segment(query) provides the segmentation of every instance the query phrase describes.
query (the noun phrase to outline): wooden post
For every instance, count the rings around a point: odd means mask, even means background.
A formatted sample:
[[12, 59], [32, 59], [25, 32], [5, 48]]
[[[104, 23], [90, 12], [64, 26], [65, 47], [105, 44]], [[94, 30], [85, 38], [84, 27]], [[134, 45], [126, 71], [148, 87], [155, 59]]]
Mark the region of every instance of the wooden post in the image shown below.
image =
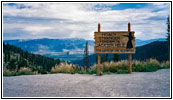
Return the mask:
[[98, 60], [97, 71], [97, 75], [100, 76], [101, 74], [100, 61], [100, 53], [96, 54], [98, 55]]
[[[129, 52], [128, 57], [129, 62], [128, 69], [129, 73], [132, 73], [132, 66], [131, 62], [132, 58], [132, 54], [130, 53]], [[128, 32], [130, 32], [131, 31], [130, 22], [128, 24]]]
[[[100, 61], [100, 53], [97, 54], [98, 60], [97, 71], [97, 75], [100, 76], [101, 74]], [[100, 32], [100, 24], [98, 24], [98, 32]]]
[[131, 65], [132, 54], [130, 52], [128, 55], [129, 64], [128, 67], [129, 73], [132, 73], [132, 63]]
[[98, 25], [98, 32], [100, 32], [100, 22]]

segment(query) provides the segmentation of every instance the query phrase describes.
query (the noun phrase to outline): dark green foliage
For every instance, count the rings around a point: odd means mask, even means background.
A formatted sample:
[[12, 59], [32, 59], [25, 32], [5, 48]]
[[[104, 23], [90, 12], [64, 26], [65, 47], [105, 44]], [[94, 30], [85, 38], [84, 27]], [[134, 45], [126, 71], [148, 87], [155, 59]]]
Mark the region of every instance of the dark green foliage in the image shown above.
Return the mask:
[[3, 76], [16, 76], [16, 72], [14, 71], [3, 71]]
[[101, 56], [101, 63], [109, 61], [108, 60], [108, 54], [103, 54], [103, 56]]
[[141, 64], [132, 64], [132, 71], [135, 72], [142, 72], [142, 69], [143, 65]]
[[18, 69], [17, 68], [17, 61], [15, 59], [11, 59], [9, 62], [8, 66], [7, 64], [7, 69], [12, 70]]
[[32, 72], [22, 71], [20, 72], [18, 72], [17, 75], [33, 75], [33, 73]]
[[109, 72], [114, 73], [118, 71], [118, 68], [114, 66], [115, 67], [105, 68], [107, 67], [102, 67], [102, 72], [105, 73]]
[[38, 71], [40, 72], [39, 73], [43, 74], [47, 74], [47, 71], [43, 69], [42, 69]]
[[90, 75], [95, 74], [98, 72], [95, 70], [91, 70], [86, 73], [88, 74], [92, 74]]
[[87, 71], [89, 67], [88, 62], [89, 62], [88, 55], [89, 54], [88, 47], [88, 41], [87, 41], [85, 46], [84, 53], [84, 67]]
[[158, 67], [151, 64], [147, 64], [143, 66], [142, 67], [142, 72], [150, 72], [155, 71], [159, 69]]
[[18, 64], [18, 69], [20, 69], [22, 67], [27, 67], [28, 63], [27, 65], [27, 60], [25, 59], [21, 59], [21, 60]]
[[[10, 70], [18, 70], [22, 67], [28, 67], [32, 68], [33, 71], [38, 71], [40, 73], [45, 74], [48, 72], [46, 71], [50, 71], [53, 66], [55, 66], [55, 64], [59, 64], [60, 62], [60, 60], [42, 56], [37, 54], [33, 54], [26, 51], [24, 51], [20, 48], [16, 47], [12, 45], [10, 45], [7, 43], [8, 44], [3, 44], [3, 51], [4, 57], [4, 61], [6, 65], [6, 68]], [[41, 66], [42, 69], [36, 68], [39, 66]], [[21, 73], [24, 74], [26, 73]]]
[[35, 70], [39, 72], [37, 73], [43, 74], [47, 74], [48, 72], [44, 69], [41, 67], [39, 67]]
[[150, 59], [146, 61], [147, 62], [142, 61], [139, 63], [140, 62], [137, 63], [133, 62], [132, 67], [133, 65], [132, 70], [135, 72], [149, 72], [156, 71], [157, 70], [165, 67], [165, 65], [168, 65], [168, 62], [166, 63], [163, 62], [162, 64], [155, 59]]
[[139, 65], [133, 66], [133, 70], [132, 68], [133, 72], [152, 72], [158, 70], [160, 68], [157, 66], [155, 66], [151, 64], [146, 64], [144, 65]]
[[170, 56], [170, 20], [168, 15], [167, 19], [167, 23], [166, 21], [167, 27], [167, 34], [166, 38], [168, 46], [168, 60]]
[[120, 58], [119, 54], [117, 54], [115, 53], [113, 57], [113, 61], [117, 62], [118, 60], [119, 62]]
[[128, 72], [128, 70], [120, 70], [122, 69], [118, 70], [117, 74], [127, 74]]
[[[156, 58], [159, 61], [167, 61], [168, 59], [168, 48], [167, 41], [156, 41], [154, 42], [153, 42], [149, 44], [143, 46], [137, 47], [136, 48], [136, 53], [134, 54], [132, 54], [132, 60], [139, 60], [141, 61], [152, 58]], [[97, 64], [97, 54], [92, 54], [94, 55], [90, 55], [89, 58], [90, 61], [89, 64], [91, 67], [93, 64]], [[124, 60], [128, 59], [128, 54], [119, 54], [120, 56], [120, 60]], [[84, 64], [82, 63], [80, 63], [84, 60], [80, 60], [72, 62], [75, 64], [82, 65]], [[114, 54], [109, 54], [109, 57], [108, 55], [109, 60], [113, 60], [112, 59], [114, 56]], [[100, 54], [102, 56], [106, 54]], [[103, 56], [102, 59], [104, 59]]]
[[[132, 59], [134, 60], [138, 60], [142, 61], [150, 58], [154, 58], [155, 60], [155, 58], [159, 61], [165, 61], [169, 59], [167, 59], [168, 57], [168, 48], [167, 43], [166, 41], [162, 42], [156, 41], [157, 42], [153, 42], [149, 44], [139, 47], [136, 47], [136, 53], [134, 54], [132, 54]], [[120, 58], [123, 59], [121, 60], [128, 59], [128, 55], [126, 54], [120, 54]]]
[[166, 21], [167, 27], [167, 36], [166, 37], [168, 38], [166, 38], [169, 44], [170, 40], [170, 19], [168, 15], [167, 19], [167, 23]]

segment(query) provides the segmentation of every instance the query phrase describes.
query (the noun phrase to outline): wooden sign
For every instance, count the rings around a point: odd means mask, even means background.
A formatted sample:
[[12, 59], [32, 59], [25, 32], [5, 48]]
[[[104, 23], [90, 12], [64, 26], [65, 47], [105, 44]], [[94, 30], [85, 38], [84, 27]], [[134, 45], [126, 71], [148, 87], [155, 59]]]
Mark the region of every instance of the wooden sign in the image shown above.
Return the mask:
[[131, 31], [130, 27], [130, 23], [128, 23], [128, 31], [110, 31], [104, 32], [102, 31], [101, 33], [100, 28], [100, 24], [98, 24], [98, 32], [94, 32], [94, 37], [95, 41], [94, 52], [97, 53], [98, 64], [97, 67], [97, 75], [101, 75], [100, 60], [101, 59], [100, 54], [103, 53], [128, 53], [129, 66], [128, 67], [129, 73], [132, 73], [132, 66], [131, 61], [132, 57], [132, 53], [135, 53], [135, 37], [134, 33], [136, 32], [132, 31]]
[[135, 53], [135, 38], [134, 33], [135, 33], [134, 31], [130, 32], [126, 31], [114, 31], [112, 32], [94, 32], [94, 37], [95, 41], [94, 52], [97, 53]]

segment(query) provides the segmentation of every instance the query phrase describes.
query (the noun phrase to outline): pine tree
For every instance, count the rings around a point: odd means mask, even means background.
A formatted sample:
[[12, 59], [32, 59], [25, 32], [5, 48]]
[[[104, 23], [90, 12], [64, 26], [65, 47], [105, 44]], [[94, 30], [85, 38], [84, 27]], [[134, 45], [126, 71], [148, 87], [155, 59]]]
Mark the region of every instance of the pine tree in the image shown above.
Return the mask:
[[11, 59], [9, 48], [10, 50], [10, 46], [7, 42], [6, 48], [7, 46], [6, 50], [7, 48], [7, 61], [10, 61], [10, 57]]
[[88, 61], [89, 63], [88, 53], [89, 55], [88, 46], [88, 41], [87, 41], [85, 46], [84, 53], [84, 66], [87, 70], [89, 68]]
[[168, 14], [166, 25], [167, 23], [167, 34], [166, 39], [168, 43], [168, 60], [170, 56], [170, 55], [169, 51], [170, 53], [170, 19]]
[[105, 60], [107, 63], [108, 59], [108, 54], [105, 54]]
[[109, 61], [108, 60], [108, 54], [104, 54], [101, 58], [101, 63]]
[[117, 62], [118, 60], [119, 62], [120, 58], [119, 54], [117, 54], [115, 53], [113, 57], [113, 61]]

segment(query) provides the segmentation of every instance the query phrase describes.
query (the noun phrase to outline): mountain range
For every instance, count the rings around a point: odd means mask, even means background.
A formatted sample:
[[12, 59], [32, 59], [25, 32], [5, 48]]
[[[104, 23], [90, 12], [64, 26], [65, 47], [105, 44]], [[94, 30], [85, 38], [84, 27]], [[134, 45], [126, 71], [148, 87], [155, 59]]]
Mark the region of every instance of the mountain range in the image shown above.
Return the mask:
[[[156, 59], [159, 61], [164, 61], [168, 60], [168, 54], [169, 56], [168, 50], [168, 46], [167, 41], [155, 41], [153, 42], [152, 42], [148, 44], [141, 46], [136, 47], [136, 53], [134, 54], [132, 54], [132, 60], [139, 60], [143, 61], [151, 58]], [[91, 65], [96, 64], [97, 56], [97, 54], [93, 54], [89, 56], [89, 66], [93, 66]], [[80, 66], [83, 66], [83, 58], [82, 60], [77, 60], [70, 63], [76, 64]], [[128, 54], [119, 54], [120, 58], [120, 60], [127, 60], [128, 58]], [[108, 54], [108, 59], [109, 61], [113, 60], [113, 54]], [[101, 58], [102, 58], [104, 54], [101, 54]]]
[[[78, 60], [83, 59], [83, 54], [86, 41], [88, 41], [89, 47], [89, 53], [90, 55], [94, 54], [94, 40], [87, 40], [79, 38], [60, 39], [55, 39], [43, 38], [41, 39], [25, 39], [9, 40], [5, 40], [2, 42], [7, 43], [8, 43], [15, 46], [19, 47], [25, 51], [27, 51], [35, 54], [39, 54], [50, 57], [54, 58], [58, 58], [65, 61], [69, 61], [69, 62]], [[156, 39], [144, 40], [136, 39], [136, 47], [142, 46], [150, 43], [156, 41], [166, 41], [166, 39], [164, 38], [160, 38]]]

